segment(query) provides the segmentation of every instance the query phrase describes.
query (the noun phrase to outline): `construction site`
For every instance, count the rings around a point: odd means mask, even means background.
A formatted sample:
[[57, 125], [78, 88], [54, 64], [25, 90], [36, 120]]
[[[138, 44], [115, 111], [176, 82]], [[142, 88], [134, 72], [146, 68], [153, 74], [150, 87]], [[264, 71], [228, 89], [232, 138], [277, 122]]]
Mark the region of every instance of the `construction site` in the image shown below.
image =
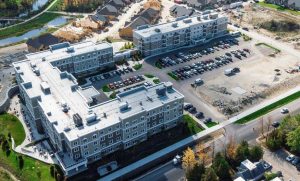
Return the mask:
[[246, 59], [234, 62], [231, 66], [240, 68], [240, 72], [231, 76], [224, 75], [224, 69], [217, 69], [207, 74], [200, 75], [204, 82], [204, 84], [194, 89], [196, 95], [198, 95], [203, 100], [217, 109], [221, 113], [228, 117], [236, 115], [243, 110], [253, 106], [258, 103], [276, 96], [287, 91], [292, 88], [296, 87], [300, 82], [300, 74], [299, 70], [300, 62], [299, 58], [269, 47], [265, 44], [260, 44], [253, 40], [249, 42], [245, 42], [241, 38], [239, 47], [247, 47], [251, 52], [249, 56]]

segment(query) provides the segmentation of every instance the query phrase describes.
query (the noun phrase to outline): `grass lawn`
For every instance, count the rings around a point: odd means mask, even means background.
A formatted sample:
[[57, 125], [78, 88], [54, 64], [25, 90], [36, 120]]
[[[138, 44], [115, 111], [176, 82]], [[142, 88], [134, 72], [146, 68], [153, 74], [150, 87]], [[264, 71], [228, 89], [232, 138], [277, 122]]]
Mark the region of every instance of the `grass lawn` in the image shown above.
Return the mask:
[[116, 92], [115, 91], [111, 94], [110, 94], [109, 98], [111, 99], [115, 99], [116, 97]]
[[183, 122], [186, 123], [187, 123], [188, 129], [192, 136], [192, 134], [194, 134], [198, 133], [204, 130], [205, 129], [199, 126], [198, 125], [198, 124], [191, 116], [187, 115], [183, 115]]
[[[56, 180], [50, 176], [50, 165], [44, 163], [23, 155], [24, 165], [22, 169], [19, 168], [18, 156], [20, 155], [11, 150], [8, 155], [3, 149], [0, 149], [0, 164], [15, 175], [22, 180], [35, 181], [43, 180], [48, 181]], [[0, 114], [0, 133], [5, 135], [8, 139], [7, 134], [10, 132], [15, 141], [17, 145], [21, 143], [25, 138], [25, 133], [21, 123], [19, 121], [15, 116], [8, 114]], [[10, 148], [11, 146], [11, 142], [9, 142]]]
[[159, 79], [155, 79], [152, 81], [156, 84], [159, 84], [160, 82], [160, 80]]
[[300, 98], [300, 92], [297, 92], [280, 100], [265, 107], [253, 113], [248, 115], [243, 118], [242, 118], [235, 122], [235, 123], [239, 124], [243, 124], [255, 119], [268, 113], [275, 109], [283, 106], [299, 98]]
[[258, 43], [254, 45], [257, 46], [264, 46], [268, 47], [272, 49], [277, 53], [281, 52], [282, 51], [268, 44], [264, 43]]
[[218, 123], [216, 122], [210, 122], [205, 124], [208, 128], [212, 127], [216, 125], [218, 125]]
[[11, 133], [11, 135], [13, 138], [15, 142], [16, 146], [21, 144], [25, 138], [25, 132], [22, 125], [19, 121], [18, 118], [10, 114], [1, 114], [0, 117], [0, 133], [5, 135], [7, 138], [8, 133]]
[[0, 31], [0, 39], [2, 39], [15, 36], [20, 36], [34, 29], [38, 29], [43, 27], [45, 24], [54, 19], [62, 15], [54, 13], [45, 13], [36, 18], [23, 24], [18, 25], [11, 27], [9, 27]]
[[154, 78], [155, 76], [151, 74], [144, 74], [145, 77], [150, 78]]
[[176, 75], [171, 72], [167, 73], [170, 77], [177, 81], [180, 79], [176, 76]]
[[286, 8], [278, 5], [266, 3], [267, 2], [259, 2], [258, 4], [263, 7], [265, 7], [278, 10], [279, 11], [284, 11], [290, 13], [294, 15], [300, 15], [300, 11], [298, 11]]
[[160, 69], [162, 69], [162, 67], [161, 63], [157, 61], [156, 63], [155, 61], [155, 66]]
[[243, 40], [246, 41], [251, 41], [252, 39], [252, 38], [244, 34], [242, 34]]
[[105, 84], [102, 88], [102, 91], [105, 92], [110, 92], [112, 90], [106, 85]]
[[136, 70], [138, 70], [142, 68], [142, 64], [136, 64], [132, 67]]

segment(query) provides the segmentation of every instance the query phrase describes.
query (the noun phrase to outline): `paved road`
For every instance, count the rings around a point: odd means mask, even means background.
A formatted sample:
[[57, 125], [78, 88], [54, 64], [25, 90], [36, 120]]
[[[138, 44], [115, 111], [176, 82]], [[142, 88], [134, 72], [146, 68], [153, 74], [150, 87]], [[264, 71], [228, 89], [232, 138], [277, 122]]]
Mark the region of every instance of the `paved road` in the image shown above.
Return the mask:
[[[218, 139], [215, 143], [215, 152], [221, 151], [224, 147], [224, 142], [228, 142], [232, 138], [237, 142], [244, 140], [248, 141], [251, 145], [256, 143], [255, 139], [262, 134], [258, 131], [261, 125], [260, 119], [255, 119], [257, 120], [252, 121], [245, 125], [232, 124], [225, 127], [226, 133], [226, 138]], [[172, 162], [169, 162], [162, 166], [159, 166], [139, 177], [134, 180], [141, 181], [145, 181], [143, 180], [149, 181], [153, 180], [166, 181], [177, 181], [181, 179], [184, 175], [182, 168], [173, 166]], [[290, 179], [295, 179], [300, 175], [295, 175], [294, 173], [298, 173], [300, 172], [295, 172], [296, 168], [287, 163], [282, 163], [284, 164], [280, 166], [276, 165], [285, 161], [283, 160], [284, 156], [278, 157], [280, 156], [272, 155], [270, 152], [266, 151], [264, 158], [274, 166], [276, 166], [274, 171], [277, 171], [281, 170], [285, 178]], [[267, 119], [271, 118], [272, 122], [276, 121], [280, 122], [285, 115], [281, 114], [280, 111], [281, 108], [279, 108], [263, 116], [265, 123], [264, 127], [267, 131]], [[300, 100], [297, 100], [285, 106], [290, 110], [290, 114], [294, 115], [300, 112]]]

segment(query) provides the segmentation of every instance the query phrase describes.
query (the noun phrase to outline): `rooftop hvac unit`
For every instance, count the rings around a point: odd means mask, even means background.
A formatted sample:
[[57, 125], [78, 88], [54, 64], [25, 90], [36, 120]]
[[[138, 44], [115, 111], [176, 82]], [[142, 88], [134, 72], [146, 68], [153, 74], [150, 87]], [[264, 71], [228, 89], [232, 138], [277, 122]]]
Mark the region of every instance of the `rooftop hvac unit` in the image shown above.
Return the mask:
[[97, 120], [97, 115], [93, 112], [89, 113], [86, 117], [86, 121], [87, 123], [91, 123]]
[[166, 94], [166, 87], [160, 87], [156, 89], [156, 91], [157, 95], [161, 96], [165, 96]]
[[130, 107], [127, 101], [125, 102], [120, 103], [119, 107], [120, 109], [120, 111], [124, 111], [130, 109]]
[[172, 27], [176, 28], [178, 25], [178, 23], [172, 23]]
[[67, 113], [69, 109], [69, 107], [66, 102], [62, 102], [61, 104], [62, 110], [63, 112]]
[[187, 24], [187, 23], [191, 23], [192, 21], [189, 17], [188, 19], [184, 19], [183, 22]]
[[67, 52], [70, 53], [74, 52], [74, 50], [75, 52], [74, 47], [67, 47]]
[[76, 126], [77, 127], [79, 127], [83, 126], [83, 122], [81, 116], [77, 113], [73, 115], [73, 120]]

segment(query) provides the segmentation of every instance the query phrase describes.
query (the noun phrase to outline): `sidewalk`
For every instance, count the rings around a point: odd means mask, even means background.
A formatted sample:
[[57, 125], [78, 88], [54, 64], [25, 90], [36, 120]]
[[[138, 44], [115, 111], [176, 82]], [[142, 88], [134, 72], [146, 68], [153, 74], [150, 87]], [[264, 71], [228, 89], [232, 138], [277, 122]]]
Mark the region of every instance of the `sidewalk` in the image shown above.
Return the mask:
[[203, 131], [199, 133], [184, 139], [174, 144], [159, 151], [140, 160], [110, 174], [98, 180], [99, 181], [110, 181], [115, 180], [151, 162], [173, 151], [181, 148], [190, 144], [195, 141], [204, 137], [205, 136], [225, 127], [246, 116], [272, 103], [276, 102], [281, 99], [299, 91], [300, 91], [300, 86], [297, 87], [281, 95], [270, 100], [265, 101], [258, 105], [249, 109], [249, 110], [243, 112], [236, 116], [231, 118], [230, 119], [210, 128]]

